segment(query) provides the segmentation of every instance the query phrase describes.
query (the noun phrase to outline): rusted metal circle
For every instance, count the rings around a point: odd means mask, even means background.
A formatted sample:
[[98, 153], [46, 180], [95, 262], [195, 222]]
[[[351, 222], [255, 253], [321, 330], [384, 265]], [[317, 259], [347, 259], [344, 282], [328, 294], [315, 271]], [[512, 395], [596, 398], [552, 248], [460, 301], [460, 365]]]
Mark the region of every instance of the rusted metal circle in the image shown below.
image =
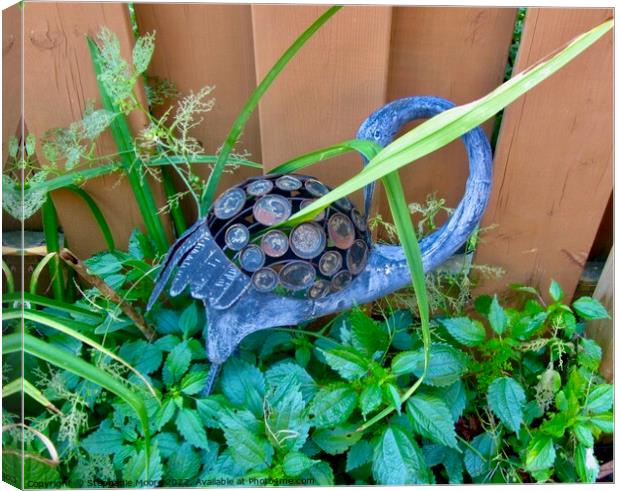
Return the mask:
[[253, 181], [248, 185], [246, 189], [248, 194], [255, 196], [262, 196], [270, 192], [273, 188], [273, 182], [269, 180], [265, 179], [260, 179]]
[[300, 189], [302, 186], [302, 182], [297, 178], [289, 175], [285, 175], [277, 179], [275, 185], [280, 189], [286, 191], [292, 191]]
[[256, 245], [248, 245], [241, 253], [239, 259], [242, 268], [249, 272], [254, 272], [260, 269], [264, 265], [265, 261], [265, 255], [261, 248]]
[[344, 270], [338, 273], [332, 278], [331, 285], [331, 289], [335, 292], [343, 290], [348, 287], [352, 280], [352, 275], [348, 271]]
[[282, 196], [273, 194], [268, 194], [257, 200], [253, 208], [253, 214], [256, 220], [260, 223], [267, 226], [276, 225], [283, 222], [291, 216], [291, 204], [289, 200]]
[[326, 236], [323, 228], [313, 222], [305, 222], [295, 227], [290, 234], [290, 246], [292, 251], [299, 257], [303, 259], [311, 259], [317, 257], [324, 249], [326, 245]]
[[255, 272], [252, 276], [252, 283], [254, 287], [257, 290], [261, 292], [268, 292], [273, 290], [277, 286], [278, 282], [278, 275], [273, 269], [269, 268], [261, 268]]
[[343, 261], [342, 256], [339, 252], [335, 251], [327, 251], [322, 256], [319, 261], [319, 270], [323, 275], [331, 277], [332, 276], [341, 269]]
[[308, 298], [315, 300], [325, 297], [329, 292], [331, 287], [330, 282], [322, 279], [319, 279], [310, 287], [307, 294]]
[[225, 234], [225, 243], [231, 250], [235, 251], [239, 251], [247, 245], [249, 241], [250, 235], [249, 231], [247, 227], [241, 224], [235, 224], [228, 228]]
[[217, 200], [214, 205], [214, 209], [213, 211], [215, 216], [220, 219], [230, 219], [242, 210], [246, 200], [246, 195], [242, 188], [232, 188], [223, 193]]
[[274, 257], [281, 257], [286, 253], [289, 247], [289, 239], [281, 230], [273, 230], [266, 233], [261, 240], [261, 248], [267, 256]]
[[358, 210], [354, 208], [351, 212], [351, 218], [353, 222], [359, 231], [363, 232], [367, 232], [367, 225], [366, 221], [359, 211]]
[[316, 277], [316, 272], [312, 265], [304, 261], [292, 261], [285, 265], [280, 272], [280, 281], [283, 286], [293, 291], [303, 290], [311, 286]]
[[330, 218], [328, 222], [328, 232], [330, 240], [333, 242], [335, 246], [341, 249], [347, 249], [351, 247], [355, 239], [355, 229], [351, 220], [345, 215], [341, 213], [335, 213]]
[[368, 257], [368, 247], [365, 241], [358, 239], [353, 244], [347, 252], [346, 260], [347, 268], [352, 275], [357, 275], [363, 271], [367, 263]]
[[319, 197], [323, 196], [329, 192], [329, 188], [319, 181], [315, 179], [308, 179], [305, 183], [305, 187], [307, 191], [315, 197]]
[[[319, 222], [325, 219], [326, 214], [326, 210], [322, 210], [312, 219], [315, 221]], [[314, 199], [307, 199], [300, 202], [300, 210], [304, 208], [309, 205], [315, 201]]]

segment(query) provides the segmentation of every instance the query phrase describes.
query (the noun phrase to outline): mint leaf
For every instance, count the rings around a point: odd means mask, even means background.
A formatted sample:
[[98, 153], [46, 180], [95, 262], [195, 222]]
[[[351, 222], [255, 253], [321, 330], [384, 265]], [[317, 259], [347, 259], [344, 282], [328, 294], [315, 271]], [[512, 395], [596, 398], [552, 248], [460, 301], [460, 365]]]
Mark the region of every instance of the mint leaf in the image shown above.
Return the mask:
[[262, 415], [263, 411], [263, 399], [265, 392], [265, 383], [263, 375], [258, 368], [242, 360], [235, 358], [231, 358], [225, 363], [220, 380], [220, 386], [224, 394], [232, 404], [239, 407], [248, 409], [257, 416]]
[[167, 387], [171, 387], [181, 379], [188, 369], [191, 361], [191, 353], [187, 346], [187, 342], [182, 342], [174, 347], [167, 357], [164, 366], [162, 374], [163, 380]]
[[292, 452], [285, 455], [283, 462], [283, 469], [286, 476], [297, 477], [320, 461], [311, 459], [301, 452]]
[[181, 382], [181, 390], [184, 394], [189, 395], [193, 395], [197, 394], [202, 391], [205, 387], [208, 376], [208, 372], [204, 371], [194, 371], [196, 372], [191, 372], [186, 375], [183, 378]]
[[196, 451], [194, 451], [189, 443], [184, 443], [178, 450], [169, 457], [166, 467], [166, 478], [185, 480], [195, 478], [200, 470], [201, 462], [200, 457]]
[[82, 446], [89, 453], [95, 455], [110, 455], [116, 453], [122, 446], [124, 439], [120, 431], [111, 427], [108, 420], [102, 422], [99, 428], [82, 440]]
[[273, 404], [269, 417], [269, 425], [274, 434], [286, 435], [286, 439], [281, 440], [280, 447], [285, 450], [294, 451], [300, 450], [308, 438], [308, 434], [310, 427], [305, 410], [306, 404], [304, 400], [299, 385], [289, 388], [279, 400]]
[[503, 334], [508, 324], [508, 317], [503, 309], [500, 305], [498, 301], [497, 295], [494, 296], [489, 308], [488, 319], [492, 329], [499, 335]]
[[589, 422], [604, 433], [610, 433], [614, 431], [614, 420], [612, 412], [607, 412], [603, 413], [589, 416], [588, 419]]
[[351, 447], [347, 454], [346, 465], [346, 471], [349, 472], [358, 468], [372, 461], [373, 455], [373, 447], [371, 443], [365, 440], [360, 440]]
[[610, 318], [609, 314], [603, 305], [597, 300], [591, 297], [585, 296], [575, 301], [572, 306], [579, 316], [587, 320]]
[[232, 457], [235, 462], [241, 467], [246, 470], [255, 469], [259, 470], [267, 468], [271, 463], [272, 457], [274, 452], [272, 447], [266, 439], [258, 435], [253, 424], [256, 422], [248, 411], [242, 412], [241, 411], [235, 414], [230, 412], [221, 416], [221, 425], [224, 432], [224, 436]]
[[454, 339], [465, 346], [472, 347], [476, 346], [483, 342], [486, 336], [486, 333], [484, 328], [480, 322], [472, 320], [467, 317], [460, 317], [456, 318], [451, 318], [443, 319], [439, 321], [447, 330]]
[[386, 394], [388, 399], [396, 410], [398, 414], [401, 414], [401, 398], [398, 389], [393, 384], [387, 383], [385, 387]]
[[357, 308], [352, 311], [349, 316], [351, 324], [351, 337], [352, 345], [359, 351], [365, 354], [370, 358], [374, 358], [377, 353], [382, 354], [387, 349], [389, 340], [387, 332], [375, 321], [364, 313], [361, 309]]
[[196, 411], [188, 408], [181, 408], [175, 422], [177, 429], [186, 441], [199, 448], [204, 449], [208, 449], [208, 442], [205, 430]]
[[576, 446], [575, 453], [575, 465], [577, 473], [581, 482], [586, 482], [593, 483], [595, 482], [600, 470], [599, 464], [592, 447], [586, 447], [580, 444]]
[[506, 427], [517, 433], [523, 420], [523, 413], [526, 399], [525, 392], [518, 382], [509, 377], [501, 377], [495, 379], [489, 386], [487, 394], [487, 399], [490, 407], [493, 412], [502, 422]]
[[558, 282], [554, 280], [551, 280], [549, 291], [549, 293], [554, 302], [558, 302], [561, 301], [564, 296], [564, 293]]
[[337, 425], [346, 421], [353, 411], [357, 403], [357, 395], [351, 386], [338, 384], [326, 387], [320, 390], [313, 400], [310, 406], [310, 414], [314, 417], [313, 422], [317, 428], [324, 428]]
[[544, 470], [552, 467], [554, 463], [556, 455], [552, 437], [539, 433], [535, 433], [529, 443], [526, 452], [526, 469], [531, 472]]
[[377, 443], [374, 450], [372, 471], [376, 484], [391, 485], [427, 484], [432, 481], [422, 452], [411, 436], [395, 425], [390, 425], [385, 430]]
[[544, 323], [547, 318], [548, 314], [547, 312], [541, 312], [531, 316], [526, 316], [521, 318], [513, 325], [512, 330], [513, 336], [521, 340], [525, 340], [534, 334]]
[[433, 396], [442, 400], [450, 411], [454, 422], [456, 422], [462, 414], [467, 404], [467, 397], [464, 385], [461, 380], [458, 380], [451, 385], [442, 387], [435, 387], [428, 389], [428, 393]]
[[195, 302], [192, 302], [182, 313], [179, 319], [179, 328], [183, 334], [184, 338], [188, 338], [200, 330], [201, 326], [199, 324], [199, 314], [197, 306]]
[[355, 350], [347, 348], [339, 348], [337, 349], [326, 350], [318, 349], [324, 356], [327, 364], [334, 370], [340, 374], [345, 380], [352, 381], [358, 379], [368, 373], [368, 361]]
[[312, 436], [312, 439], [322, 450], [331, 455], [335, 455], [343, 453], [349, 449], [350, 447], [361, 439], [363, 433], [355, 431], [358, 426], [351, 424], [344, 426], [338, 426], [332, 429], [319, 429], [314, 432]]
[[176, 435], [172, 433], [166, 432], [161, 432], [156, 435], [153, 440], [159, 450], [160, 454], [163, 458], [168, 458], [174, 453], [178, 451], [179, 447], [179, 442]]
[[613, 404], [613, 385], [609, 384], [602, 384], [594, 387], [588, 394], [585, 406], [586, 412], [593, 414], [598, 414], [610, 410]]
[[425, 394], [418, 394], [411, 397], [407, 402], [407, 412], [413, 428], [415, 432], [437, 443], [454, 448], [458, 448], [452, 415], [447, 407], [441, 400]]
[[150, 374], [158, 370], [162, 362], [162, 353], [157, 345], [148, 343], [142, 340], [132, 342], [123, 344], [120, 349], [118, 355], [143, 375]]
[[577, 360], [579, 364], [592, 371], [597, 371], [600, 365], [602, 358], [602, 348], [592, 339], [581, 338], [579, 342]]
[[[467, 355], [447, 344], [443, 343], [432, 343], [430, 350], [430, 358], [428, 372], [423, 382], [428, 385], [439, 386], [443, 386], [450, 385], [455, 382], [465, 373], [467, 366]], [[392, 362], [392, 370], [394, 374], [399, 375], [409, 373], [413, 373], [420, 378], [423, 374], [424, 362], [424, 349], [413, 352], [405, 352], [401, 353], [394, 358]]]
[[372, 383], [374, 384], [367, 385], [362, 392], [359, 399], [359, 405], [361, 410], [364, 417], [379, 407], [382, 401], [382, 392], [380, 386], [376, 383]]
[[474, 450], [468, 448], [465, 450], [464, 461], [465, 467], [470, 476], [474, 478], [489, 473], [492, 469], [492, 465], [491, 461], [497, 454], [498, 445], [494, 435], [488, 432], [485, 432], [475, 437], [470, 443]]
[[594, 443], [594, 439], [591, 431], [585, 424], [578, 423], [573, 426], [573, 431], [578, 442], [587, 447], [593, 447]]
[[146, 453], [144, 449], [132, 456], [124, 465], [122, 476], [124, 480], [131, 481], [152, 481], [156, 484], [163, 476], [163, 468], [159, 451], [154, 445], [150, 450], [150, 453], [148, 469], [148, 473], [147, 475], [146, 457]]
[[177, 407], [176, 403], [172, 397], [167, 398], [157, 410], [154, 416], [154, 421], [155, 427], [157, 431], [161, 430], [163, 426], [169, 422], [173, 417], [176, 411]]

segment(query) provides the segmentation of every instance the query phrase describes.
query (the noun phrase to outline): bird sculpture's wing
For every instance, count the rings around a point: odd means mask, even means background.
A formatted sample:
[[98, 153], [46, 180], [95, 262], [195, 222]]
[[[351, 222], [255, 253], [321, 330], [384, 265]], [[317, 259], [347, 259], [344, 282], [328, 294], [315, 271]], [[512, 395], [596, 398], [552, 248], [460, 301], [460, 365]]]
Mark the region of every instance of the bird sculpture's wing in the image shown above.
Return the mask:
[[224, 253], [211, 234], [205, 219], [200, 219], [181, 236], [170, 249], [163, 263], [147, 306], [149, 310], [162, 292], [177, 267], [178, 271], [174, 275], [169, 292], [171, 296], [177, 296], [189, 286], [192, 297], [203, 300], [214, 308], [219, 310], [227, 308], [234, 304], [250, 285], [250, 279], [232, 263]]

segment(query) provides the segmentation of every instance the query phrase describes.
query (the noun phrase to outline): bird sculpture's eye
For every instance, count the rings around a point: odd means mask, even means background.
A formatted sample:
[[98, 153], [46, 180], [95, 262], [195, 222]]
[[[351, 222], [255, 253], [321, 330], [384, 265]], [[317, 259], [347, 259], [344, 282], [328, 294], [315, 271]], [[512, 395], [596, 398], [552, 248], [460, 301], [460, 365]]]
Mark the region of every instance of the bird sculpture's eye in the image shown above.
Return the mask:
[[367, 223], [365, 218], [348, 198], [341, 198], [308, 221], [290, 227], [284, 222], [295, 213], [330, 192], [330, 188], [316, 179], [299, 175], [266, 175], [259, 178], [253, 178], [223, 193], [213, 206], [208, 219], [213, 237], [229, 258], [242, 272], [251, 277], [251, 284], [256, 291], [280, 295], [305, 296], [315, 302], [346, 289], [357, 276], [363, 273], [368, 261], [370, 246]]

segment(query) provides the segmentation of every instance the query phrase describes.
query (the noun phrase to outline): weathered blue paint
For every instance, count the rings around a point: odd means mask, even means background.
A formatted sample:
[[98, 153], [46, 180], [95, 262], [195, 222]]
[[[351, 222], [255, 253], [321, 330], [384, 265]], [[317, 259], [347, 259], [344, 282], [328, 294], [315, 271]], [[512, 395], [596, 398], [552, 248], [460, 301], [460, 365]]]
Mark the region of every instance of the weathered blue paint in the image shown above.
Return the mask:
[[[344, 310], [375, 300], [410, 284], [411, 278], [403, 250], [400, 246], [375, 244], [372, 248], [367, 266], [345, 291], [333, 293], [319, 300], [303, 299], [259, 292], [249, 286], [249, 278], [232, 264], [216, 244], [204, 219], [192, 226], [172, 247], [162, 267], [148, 306], [149, 309], [161, 293], [176, 267], [180, 266], [170, 289], [170, 295], [177, 295], [188, 286], [193, 297], [203, 301], [207, 319], [206, 344], [208, 359], [216, 366], [223, 363], [233, 352], [244, 337], [253, 332], [273, 327], [294, 326], [302, 322]], [[492, 161], [490, 145], [486, 136], [479, 127], [465, 134], [462, 138], [467, 150], [470, 171], [463, 198], [448, 221], [435, 232], [421, 240], [420, 244], [425, 272], [434, 269], [461, 247], [480, 220], [488, 201], [492, 174]], [[441, 98], [424, 96], [400, 99], [388, 104], [372, 114], [360, 127], [357, 138], [375, 141], [383, 147], [391, 142], [401, 127], [412, 120], [431, 117], [453, 107], [453, 103]], [[370, 208], [374, 186], [365, 189], [365, 210], [367, 215]], [[215, 369], [210, 376], [209, 390], [215, 376]]]

